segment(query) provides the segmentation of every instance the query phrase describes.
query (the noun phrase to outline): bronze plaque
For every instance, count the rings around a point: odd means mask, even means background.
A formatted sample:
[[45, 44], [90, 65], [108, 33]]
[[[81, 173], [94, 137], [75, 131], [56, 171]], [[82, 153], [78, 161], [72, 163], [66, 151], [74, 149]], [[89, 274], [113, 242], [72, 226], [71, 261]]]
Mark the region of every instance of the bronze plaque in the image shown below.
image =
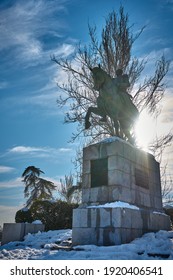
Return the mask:
[[104, 159], [91, 160], [91, 188], [105, 185], [108, 185], [108, 159], [106, 158], [102, 158]]
[[145, 170], [140, 169], [136, 168], [135, 169], [135, 181], [136, 185], [140, 186], [147, 189], [149, 188], [149, 176], [147, 171]]

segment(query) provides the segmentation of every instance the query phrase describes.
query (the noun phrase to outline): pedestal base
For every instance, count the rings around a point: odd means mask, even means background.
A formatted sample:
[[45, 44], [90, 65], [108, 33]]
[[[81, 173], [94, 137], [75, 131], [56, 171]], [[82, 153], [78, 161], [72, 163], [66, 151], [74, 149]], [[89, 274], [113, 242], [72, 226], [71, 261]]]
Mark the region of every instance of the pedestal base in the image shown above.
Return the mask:
[[[103, 141], [84, 148], [83, 153], [83, 166], [82, 189], [82, 202], [81, 206], [73, 211], [73, 226], [72, 241], [74, 245], [83, 244], [108, 245], [116, 245], [129, 242], [138, 237], [141, 237], [144, 233], [153, 231], [166, 230], [170, 230], [170, 221], [169, 216], [165, 215], [163, 211], [162, 202], [160, 172], [159, 163], [155, 160], [154, 156], [139, 149], [116, 137], [107, 139]], [[123, 207], [116, 208], [114, 202], [119, 201], [123, 202]]]
[[170, 230], [170, 218], [165, 214], [161, 212], [154, 212], [149, 210], [137, 208], [136, 209], [124, 208], [93, 207], [91, 208], [79, 208], [73, 210], [73, 226], [72, 237], [73, 245], [79, 245], [94, 244], [100, 246], [117, 245], [130, 242], [136, 238], [141, 237], [144, 233], [149, 232], [155, 232], [159, 230]]

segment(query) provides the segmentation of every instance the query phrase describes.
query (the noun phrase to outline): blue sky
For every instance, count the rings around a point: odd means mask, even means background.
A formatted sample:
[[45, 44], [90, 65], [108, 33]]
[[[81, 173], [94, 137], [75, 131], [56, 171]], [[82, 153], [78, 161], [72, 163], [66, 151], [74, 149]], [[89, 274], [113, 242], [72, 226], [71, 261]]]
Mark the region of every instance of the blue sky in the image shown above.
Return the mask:
[[[152, 72], [154, 62], [163, 52], [170, 61], [173, 57], [173, 0], [147, 0], [143, 1], [133, 0], [118, 1], [114, 0], [49, 0], [32, 0], [24, 1], [0, 0], [0, 55], [1, 59], [0, 74], [0, 128], [1, 132], [0, 141], [0, 223], [14, 221], [15, 212], [25, 203], [23, 192], [24, 188], [21, 182], [21, 174], [27, 166], [34, 165], [45, 172], [45, 177], [58, 184], [60, 178], [73, 172], [73, 161], [78, 143], [68, 143], [75, 128], [74, 124], [63, 124], [64, 110], [58, 109], [56, 102], [59, 92], [55, 82], [64, 78], [62, 73], [58, 72], [56, 65], [49, 59], [53, 53], [58, 57], [68, 58], [73, 52], [77, 43], [87, 44], [89, 40], [88, 31], [88, 23], [96, 24], [99, 32], [103, 26], [105, 17], [114, 9], [118, 10], [120, 2], [124, 5], [125, 11], [129, 13], [130, 22], [134, 25], [134, 32], [146, 24], [146, 28], [141, 36], [136, 42], [133, 49], [133, 55], [139, 58], [149, 57], [148, 73]], [[167, 77], [167, 90], [159, 125], [155, 123], [161, 131], [170, 130], [172, 124], [173, 114], [172, 106], [173, 102], [173, 95], [172, 91], [173, 83], [173, 68], [171, 63], [170, 71]], [[142, 141], [153, 131], [148, 122], [147, 126], [141, 131]], [[145, 115], [142, 122], [146, 122]]]

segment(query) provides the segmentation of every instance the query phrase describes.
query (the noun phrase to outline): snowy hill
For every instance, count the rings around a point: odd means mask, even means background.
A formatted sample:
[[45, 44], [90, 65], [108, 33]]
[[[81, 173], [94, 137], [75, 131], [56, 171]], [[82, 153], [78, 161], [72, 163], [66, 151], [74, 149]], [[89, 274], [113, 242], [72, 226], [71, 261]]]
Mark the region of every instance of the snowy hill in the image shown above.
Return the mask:
[[115, 246], [107, 246], [107, 247], [91, 245], [76, 246], [74, 247], [71, 246], [71, 240], [72, 230], [54, 230], [56, 231], [41, 232], [34, 234], [29, 234], [25, 236], [25, 240], [21, 242], [22, 241], [11, 242], [7, 244], [0, 247], [0, 259], [9, 259], [44, 260], [111, 260], [160, 260], [164, 259], [173, 260], [173, 231], [160, 231], [156, 233], [148, 233], [137, 239], [128, 244], [119, 245]]

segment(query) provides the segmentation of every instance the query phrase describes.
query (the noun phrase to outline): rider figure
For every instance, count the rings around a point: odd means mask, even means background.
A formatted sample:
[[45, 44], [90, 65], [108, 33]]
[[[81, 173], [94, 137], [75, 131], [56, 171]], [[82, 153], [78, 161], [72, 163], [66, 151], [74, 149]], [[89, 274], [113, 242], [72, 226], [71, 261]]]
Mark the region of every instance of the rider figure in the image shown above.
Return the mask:
[[[116, 74], [116, 78], [112, 78], [113, 84], [116, 88], [116, 91], [120, 96], [122, 100], [122, 102], [124, 102], [126, 106], [130, 106], [131, 105], [132, 101], [131, 100], [132, 96], [127, 92], [127, 88], [130, 86], [129, 79], [127, 74], [123, 74], [123, 73], [122, 69], [117, 69]], [[102, 114], [102, 118], [99, 120], [102, 122], [106, 122], [106, 114], [107, 116], [106, 109], [105, 101], [100, 95], [97, 99], [97, 104], [99, 108], [102, 108], [102, 111], [106, 113], [104, 113]], [[108, 99], [107, 102], [107, 107], [108, 105], [112, 105], [108, 103], [112, 102]], [[112, 96], [113, 98], [115, 97], [113, 96]], [[130, 105], [129, 104], [130, 102]]]
[[[116, 86], [117, 90], [118, 93], [121, 94], [122, 98], [125, 103], [129, 101], [129, 97], [131, 100], [132, 96], [127, 92], [127, 89], [130, 85], [128, 76], [127, 74], [123, 74], [123, 73], [122, 69], [118, 69], [116, 72], [117, 77], [112, 79], [113, 80], [113, 84]], [[128, 101], [127, 99], [128, 97]]]
[[133, 103], [132, 101], [132, 97], [127, 91], [130, 85], [128, 75], [123, 73], [122, 69], [118, 69], [116, 72], [117, 77], [112, 79], [112, 80], [115, 87], [116, 92], [118, 93], [122, 100], [122, 103], [123, 101], [125, 107], [128, 107], [128, 118], [130, 119], [134, 117], [134, 115], [137, 115], [138, 113], [138, 111], [136, 107]]

